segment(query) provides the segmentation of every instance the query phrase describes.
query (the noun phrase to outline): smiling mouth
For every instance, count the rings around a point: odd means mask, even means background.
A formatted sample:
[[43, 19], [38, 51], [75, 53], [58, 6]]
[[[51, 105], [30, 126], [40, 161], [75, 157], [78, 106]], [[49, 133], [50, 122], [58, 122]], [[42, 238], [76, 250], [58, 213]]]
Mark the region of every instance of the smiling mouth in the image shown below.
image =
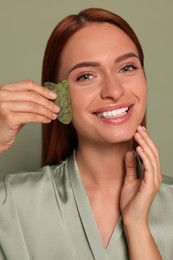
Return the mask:
[[122, 108], [110, 111], [107, 111], [96, 113], [96, 115], [102, 118], [114, 118], [123, 116], [127, 114], [129, 109], [129, 107], [126, 107]]

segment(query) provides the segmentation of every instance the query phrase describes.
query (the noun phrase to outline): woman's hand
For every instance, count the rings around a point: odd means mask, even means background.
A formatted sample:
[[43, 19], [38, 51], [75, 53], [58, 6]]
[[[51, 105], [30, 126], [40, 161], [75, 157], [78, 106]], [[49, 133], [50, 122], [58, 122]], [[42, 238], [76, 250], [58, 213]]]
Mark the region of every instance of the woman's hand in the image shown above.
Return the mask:
[[27, 123], [32, 123], [36, 122], [41, 123], [48, 123], [57, 118], [57, 113], [59, 112], [59, 108], [52, 102], [56, 97], [55, 93], [37, 84], [32, 81], [24, 81], [13, 84], [0, 85], [0, 153], [10, 148], [15, 140], [17, 134], [22, 127]]
[[135, 222], [135, 226], [138, 222], [141, 223], [147, 223], [148, 217], [148, 213], [153, 200], [159, 188], [162, 179], [160, 169], [160, 163], [159, 152], [144, 127], [139, 126], [134, 136], [139, 145], [136, 150], [143, 162], [144, 170], [143, 174], [141, 178], [137, 179], [136, 166], [136, 162], [135, 157], [132, 151], [128, 152], [125, 159], [126, 169], [126, 174], [123, 188], [122, 188], [120, 204], [123, 218], [125, 224], [130, 225]]
[[139, 126], [134, 136], [139, 145], [136, 150], [143, 162], [144, 170], [143, 175], [137, 180], [136, 167], [136, 162], [135, 157], [132, 151], [128, 152], [125, 159], [126, 169], [126, 174], [121, 194], [120, 203], [121, 210], [124, 224], [124, 228], [126, 236], [129, 249], [129, 253], [130, 259], [134, 260], [139, 259], [144, 260], [142, 259], [158, 260], [162, 259], [156, 244], [153, 238], [149, 228], [148, 221], [148, 215], [151, 205], [156, 194], [159, 188], [162, 179], [160, 169], [160, 165], [159, 152], [158, 150], [152, 141], [145, 128], [141, 126]]

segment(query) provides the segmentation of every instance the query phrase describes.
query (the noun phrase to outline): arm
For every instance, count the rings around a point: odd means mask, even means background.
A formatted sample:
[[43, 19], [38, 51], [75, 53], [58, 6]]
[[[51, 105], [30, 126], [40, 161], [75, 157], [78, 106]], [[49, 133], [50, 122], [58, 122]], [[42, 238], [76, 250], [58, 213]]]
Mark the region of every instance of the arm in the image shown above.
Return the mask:
[[134, 223], [134, 225], [130, 227], [131, 226], [125, 226], [125, 232], [127, 240], [129, 251], [129, 256], [131, 260], [161, 260], [162, 258], [155, 242], [150, 231], [148, 226], [147, 225], [145, 226], [143, 225], [139, 226]]
[[158, 190], [162, 179], [160, 171], [160, 162], [158, 149], [157, 149], [149, 136], [147, 132], [143, 127], [139, 126], [136, 133], [134, 137], [138, 143], [137, 151], [143, 162], [144, 167], [144, 171], [142, 176], [138, 180], [136, 172], [136, 160], [132, 151], [128, 152], [125, 159], [126, 169], [126, 174], [123, 188], [121, 194], [121, 200], [120, 202], [124, 225], [124, 228], [127, 240], [129, 250], [130, 260], [161, 260], [162, 258], [155, 242], [150, 231], [148, 223], [148, 215], [151, 205]]
[[26, 123], [31, 123], [35, 122], [42, 123], [48, 123], [53, 120], [57, 117], [56, 113], [60, 110], [58, 107], [50, 101], [56, 98], [56, 94], [53, 92], [31, 81], [23, 81], [14, 84], [0, 85], [0, 154], [10, 148], [15, 140], [17, 134]]

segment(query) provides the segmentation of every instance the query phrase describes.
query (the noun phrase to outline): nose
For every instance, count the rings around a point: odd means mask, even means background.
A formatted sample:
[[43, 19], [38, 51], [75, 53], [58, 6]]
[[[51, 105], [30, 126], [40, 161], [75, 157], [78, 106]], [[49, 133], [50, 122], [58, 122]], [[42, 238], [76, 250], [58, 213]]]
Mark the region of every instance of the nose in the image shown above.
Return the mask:
[[101, 92], [100, 90], [100, 95], [102, 99], [111, 99], [118, 100], [124, 93], [124, 89], [122, 85], [119, 81], [120, 80], [116, 79], [114, 75], [107, 75], [104, 79], [102, 83]]

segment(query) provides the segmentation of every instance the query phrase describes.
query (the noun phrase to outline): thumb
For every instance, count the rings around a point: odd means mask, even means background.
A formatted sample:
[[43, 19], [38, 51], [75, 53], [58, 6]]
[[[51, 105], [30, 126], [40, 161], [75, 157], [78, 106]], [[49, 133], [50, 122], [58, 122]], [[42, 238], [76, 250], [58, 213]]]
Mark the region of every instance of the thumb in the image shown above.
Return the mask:
[[136, 159], [134, 153], [132, 151], [128, 151], [125, 157], [126, 174], [125, 178], [125, 182], [129, 182], [133, 181], [137, 179], [136, 168]]

